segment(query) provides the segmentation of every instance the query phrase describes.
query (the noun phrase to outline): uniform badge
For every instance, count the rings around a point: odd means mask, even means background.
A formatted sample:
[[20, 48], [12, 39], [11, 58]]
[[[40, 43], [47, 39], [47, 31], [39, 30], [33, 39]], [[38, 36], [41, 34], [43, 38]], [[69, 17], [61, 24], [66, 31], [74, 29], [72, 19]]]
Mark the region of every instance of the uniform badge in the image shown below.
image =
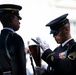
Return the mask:
[[74, 60], [76, 57], [76, 51], [72, 52], [68, 55], [68, 57], [70, 60]]
[[67, 53], [67, 49], [66, 51], [62, 52], [59, 53], [59, 58], [63, 59], [66, 58]]

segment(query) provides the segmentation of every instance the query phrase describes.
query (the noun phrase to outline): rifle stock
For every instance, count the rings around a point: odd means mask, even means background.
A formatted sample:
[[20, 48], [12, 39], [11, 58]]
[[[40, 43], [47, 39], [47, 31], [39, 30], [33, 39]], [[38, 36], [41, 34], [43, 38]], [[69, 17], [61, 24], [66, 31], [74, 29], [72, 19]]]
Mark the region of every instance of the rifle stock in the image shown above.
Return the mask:
[[31, 52], [36, 65], [37, 66], [41, 67], [41, 58], [40, 53], [41, 55], [40, 50], [40, 46], [38, 45], [29, 45], [29, 48]]

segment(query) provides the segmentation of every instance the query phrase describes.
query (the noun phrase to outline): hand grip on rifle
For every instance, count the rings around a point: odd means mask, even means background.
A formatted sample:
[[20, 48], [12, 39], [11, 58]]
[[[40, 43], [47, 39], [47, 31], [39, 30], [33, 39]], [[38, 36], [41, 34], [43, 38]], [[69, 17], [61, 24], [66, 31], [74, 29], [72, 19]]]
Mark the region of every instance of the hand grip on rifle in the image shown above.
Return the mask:
[[37, 75], [44, 75], [45, 71], [46, 70], [42, 67], [40, 67], [36, 66], [35, 69]]
[[30, 40], [32, 40], [37, 44], [39, 44], [43, 51], [44, 51], [50, 48], [49, 44], [46, 43], [46, 41], [42, 41], [40, 37], [36, 37], [36, 40], [32, 39]]

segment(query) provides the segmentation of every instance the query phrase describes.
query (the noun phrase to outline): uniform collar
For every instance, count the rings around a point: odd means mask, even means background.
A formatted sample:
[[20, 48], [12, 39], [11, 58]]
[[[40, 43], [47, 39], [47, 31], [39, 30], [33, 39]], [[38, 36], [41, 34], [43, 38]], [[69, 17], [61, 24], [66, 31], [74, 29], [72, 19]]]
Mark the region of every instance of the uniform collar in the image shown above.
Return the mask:
[[4, 27], [3, 30], [11, 30], [9, 31], [15, 32], [12, 28]]
[[62, 47], [65, 47], [63, 46], [69, 42], [69, 41], [73, 39], [74, 38], [71, 38], [69, 39], [63, 43], [62, 42]]

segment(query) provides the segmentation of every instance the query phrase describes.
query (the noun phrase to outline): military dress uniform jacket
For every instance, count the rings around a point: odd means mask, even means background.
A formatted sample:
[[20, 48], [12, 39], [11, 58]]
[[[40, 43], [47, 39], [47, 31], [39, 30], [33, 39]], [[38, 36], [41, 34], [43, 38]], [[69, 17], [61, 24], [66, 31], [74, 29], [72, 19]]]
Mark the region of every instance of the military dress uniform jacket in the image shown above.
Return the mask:
[[5, 29], [4, 28], [1, 32], [0, 39], [0, 71], [4, 72], [9, 71], [11, 71], [12, 75], [26, 75], [26, 67], [25, 69], [26, 65], [24, 64], [26, 63], [25, 59], [26, 61], [25, 56], [25, 52], [24, 51], [25, 47], [24, 49], [24, 43], [21, 37], [17, 34], [12, 32], [12, 31]]
[[[52, 50], [49, 49], [47, 50], [43, 53], [42, 58], [46, 62], [52, 67], [52, 70], [49, 72], [52, 73], [52, 75], [76, 75], [76, 44], [75, 44], [75, 41], [73, 39], [69, 41], [64, 47], [61, 47], [61, 45], [55, 49], [53, 53]], [[51, 74], [50, 75], [51, 75]]]

